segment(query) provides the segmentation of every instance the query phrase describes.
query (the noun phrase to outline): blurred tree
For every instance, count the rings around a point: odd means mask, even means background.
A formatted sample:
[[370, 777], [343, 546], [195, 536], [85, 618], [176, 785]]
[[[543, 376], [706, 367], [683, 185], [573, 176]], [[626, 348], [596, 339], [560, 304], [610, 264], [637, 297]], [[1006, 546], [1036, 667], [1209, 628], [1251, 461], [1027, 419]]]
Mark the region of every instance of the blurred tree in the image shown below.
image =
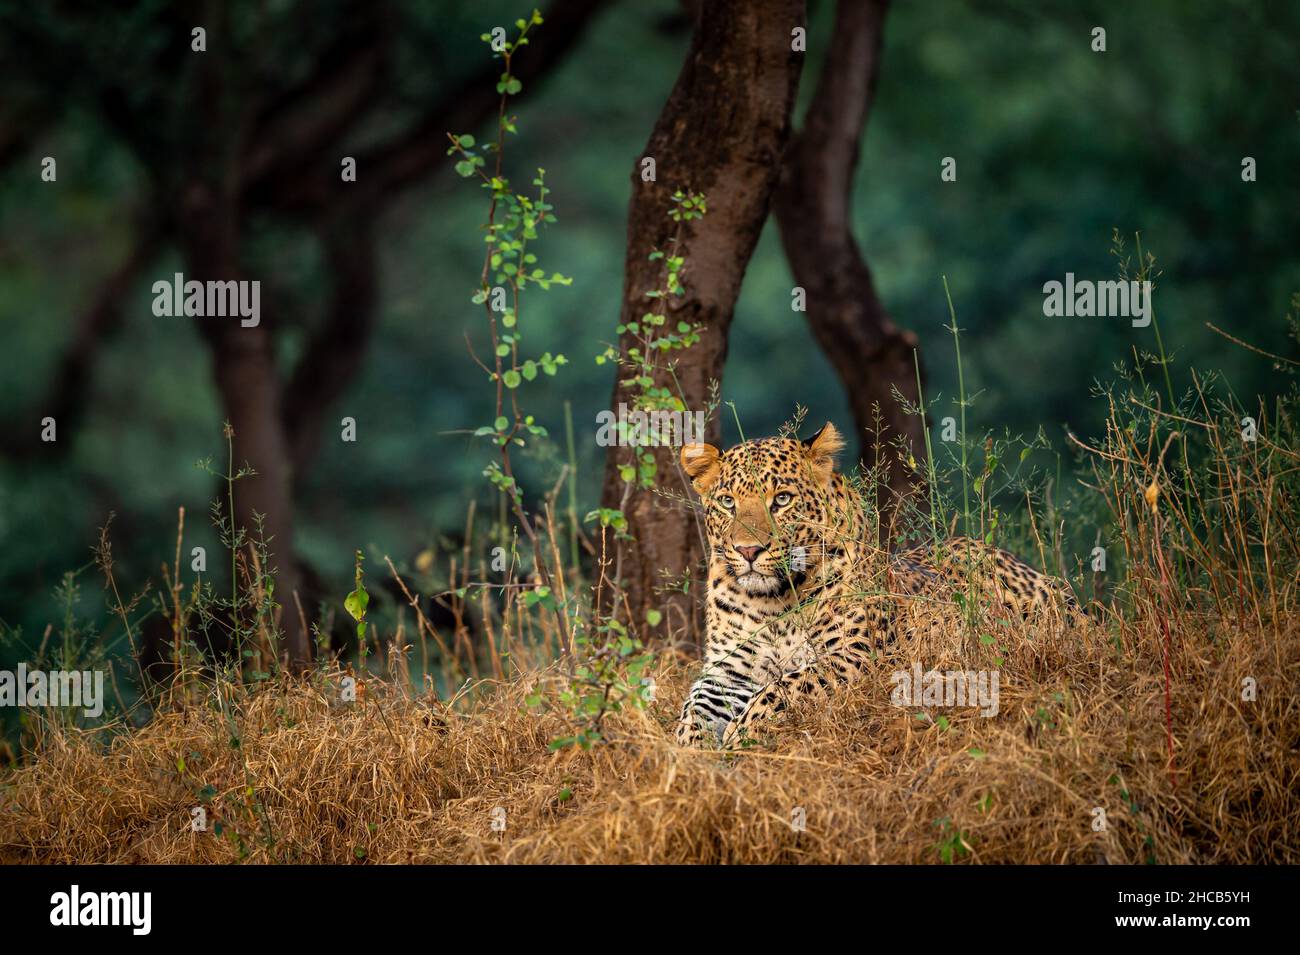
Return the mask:
[[[854, 235], [891, 316], [920, 336], [936, 418], [953, 407], [957, 384], [940, 273], [947, 274], [959, 312], [972, 438], [991, 432], [1099, 435], [1106, 407], [1090, 393], [1154, 349], [1153, 332], [1114, 322], [1045, 319], [1041, 285], [1066, 273], [1114, 278], [1110, 230], [1140, 231], [1165, 274], [1156, 298], [1176, 392], [1192, 367], [1219, 372], [1240, 397], [1275, 393], [1278, 371], [1204, 327], [1210, 321], [1273, 352], [1290, 355], [1283, 318], [1300, 279], [1292, 219], [1300, 200], [1293, 91], [1300, 75], [1293, 47], [1300, 7], [1231, 0], [1157, 0], [1127, 7], [1095, 0], [1046, 5], [1036, 0], [892, 4], [883, 63], [853, 192]], [[135, 590], [170, 549], [176, 505], [195, 515], [210, 486], [191, 462], [215, 450], [222, 412], [207, 378], [210, 356], [193, 328], [149, 317], [146, 277], [170, 276], [177, 244], [151, 177], [106, 118], [124, 98], [162, 144], [183, 135], [187, 109], [211, 122], [185, 88], [190, 24], [207, 19], [203, 5], [147, 0], [104, 6], [0, 0], [0, 61], [6, 65], [0, 124], [0, 301], [2, 406], [0, 454], [0, 591], [11, 595], [0, 622], [37, 636], [65, 611], [56, 589], [63, 571], [85, 563], [86, 545], [111, 509], [122, 576]], [[464, 236], [481, 222], [480, 195], [418, 177], [373, 225], [380, 275], [364, 263], [369, 239], [340, 212], [357, 194], [442, 157], [441, 128], [419, 137], [420, 117], [470, 102], [471, 82], [495, 82], [476, 37], [487, 24], [513, 20], [519, 0], [382, 0], [396, 52], [365, 94], [369, 118], [325, 150], [281, 148], [319, 126], [307, 102], [343, 109], [375, 49], [340, 0], [316, 0], [305, 18], [300, 4], [229, 2], [235, 24], [260, 11], [258, 82], [279, 119], [256, 124], [257, 154], [279, 152], [278, 174], [255, 176], [241, 229], [241, 265], [263, 281], [264, 311], [274, 323], [289, 444], [320, 441], [318, 454], [293, 467], [296, 544], [340, 595], [352, 577], [351, 552], [360, 541], [409, 555], [458, 534], [482, 464], [454, 428], [471, 420], [482, 374], [458, 345], [467, 310], [457, 290], [472, 288], [481, 264]], [[609, 236], [627, 226], [627, 169], [681, 70], [692, 23], [679, 0], [611, 4], [541, 89], [527, 87], [517, 157], [553, 175], [562, 226], [546, 239], [587, 303], [619, 300], [623, 262]], [[773, 433], [799, 401], [819, 420], [853, 424], [836, 373], [790, 308], [788, 262], [776, 227], [750, 258], [728, 351], [725, 388], [748, 434]], [[581, 423], [609, 404], [609, 370], [580, 360], [536, 390], [538, 418], [554, 425], [572, 403], [580, 501], [599, 494], [604, 454]], [[592, 338], [590, 308], [559, 295], [533, 305], [539, 346], [563, 351]], [[370, 345], [356, 379], [301, 358], [327, 327]], [[4, 456], [63, 395], [88, 414], [36, 454]], [[362, 334], [367, 315], [334, 293], [344, 266], [379, 278], [373, 335]], [[335, 422], [345, 412], [362, 422], [362, 446], [340, 445], [333, 430], [296, 426], [294, 406]], [[833, 38], [835, 3], [812, 5], [808, 54], [817, 73]], [[525, 459], [525, 487], [550, 486], [552, 458]], [[33, 185], [42, 155], [59, 156], [59, 183]], [[116, 294], [111, 276], [131, 273], [132, 235], [145, 267]], [[211, 526], [191, 518], [185, 542], [214, 546]], [[358, 182], [338, 184], [340, 154], [359, 158]], [[939, 180], [938, 157], [959, 157], [961, 181]], [[1094, 26], [1108, 28], [1110, 52], [1091, 50]], [[1241, 179], [1245, 156], [1258, 161], [1258, 181]], [[330, 405], [333, 388], [346, 388], [346, 411]], [[1064, 507], [1066, 456], [1053, 502]], [[162, 232], [157, 253], [147, 250], [149, 228]], [[160, 47], [176, 48], [162, 76]], [[730, 409], [722, 430], [737, 437]], [[1074, 527], [1091, 548], [1092, 528]]]
[[[721, 380], [733, 312], [746, 268], [760, 234], [777, 180], [804, 55], [793, 50], [792, 33], [805, 23], [804, 0], [717, 0], [698, 6], [692, 41], [680, 74], [640, 157], [655, 160], [656, 179], [643, 179], [640, 161], [633, 170], [620, 324], [636, 323], [647, 310], [646, 292], [661, 286], [663, 265], [649, 256], [666, 247], [675, 228], [670, 216], [677, 191], [706, 195], [708, 215], [686, 225], [676, 252], [686, 259], [685, 294], [663, 302], [670, 327], [680, 322], [703, 326], [699, 342], [677, 354], [654, 384], [680, 394], [689, 412], [706, 408], [713, 385]], [[611, 570], [623, 584], [624, 610], [639, 624], [652, 609], [662, 612], [670, 634], [701, 633], [695, 589], [686, 590], [702, 555], [701, 533], [681, 502], [656, 492], [690, 493], [673, 446], [654, 449], [659, 485], [652, 490], [624, 480], [620, 472], [632, 450], [613, 446], [607, 454], [602, 504], [623, 511], [632, 540], [621, 542]], [[621, 374], [613, 390], [612, 407], [631, 400]], [[624, 357], [635, 344], [635, 334], [625, 332], [619, 343]], [[708, 440], [719, 442], [721, 430], [716, 418], [707, 427]]]
[[[891, 443], [901, 437], [919, 452], [925, 446], [921, 417], [907, 413], [894, 395], [895, 390], [913, 406], [919, 405], [917, 337], [895, 325], [878, 294], [870, 270], [851, 232], [852, 194], [862, 135], [877, 85], [888, 0], [839, 0], [829, 45], [813, 97], [800, 130], [786, 148], [782, 177], [773, 204], [784, 249], [797, 284], [806, 292], [806, 316], [815, 337], [839, 377], [850, 400], [858, 436], [865, 439], [862, 456], [868, 467], [878, 463], [884, 468], [877, 494], [883, 517], [900, 496], [913, 492], [913, 474], [890, 450]], [[880, 525], [887, 533], [887, 516]]]
[[[40, 408], [55, 408], [66, 434], [82, 414], [98, 345], [119, 323], [122, 300], [168, 242], [180, 248], [188, 281], [241, 280], [268, 274], [269, 263], [248, 261], [250, 220], [271, 215], [311, 231], [322, 245], [334, 279], [331, 299], [287, 380], [282, 380], [276, 343], [293, 303], [273, 301], [260, 325], [243, 328], [238, 321], [198, 319], [226, 418], [233, 428], [235, 464], [250, 464], [257, 476], [239, 483], [233, 520], [251, 531], [259, 520], [278, 562], [277, 588], [283, 604], [299, 587], [301, 572], [293, 547], [294, 480], [310, 467], [328, 411], [358, 370], [374, 323], [376, 296], [375, 220], [401, 191], [436, 171], [446, 154], [446, 132], [473, 129], [497, 109], [497, 65], [490, 63], [452, 83], [411, 93], [390, 80], [399, 42], [436, 41], [410, 28], [415, 10], [402, 4], [343, 1], [269, 10], [259, 3], [140, 3], [127, 18], [110, 9], [60, 2], [38, 9], [0, 6], [0, 51], [22, 79], [11, 106], [0, 111], [0, 159], [16, 157], [31, 137], [22, 124], [36, 102], [47, 119], [74, 105], [96, 117], [128, 147], [147, 175], [148, 191], [141, 204], [148, 211], [134, 249], [96, 295]], [[549, 22], [515, 72], [524, 83], [541, 77], [572, 48], [590, 19], [609, 0], [556, 0], [546, 15]], [[281, 618], [286, 656], [297, 667], [310, 660], [312, 644], [290, 609]], [[31, 454], [33, 428], [2, 429], [10, 454]], [[339, 164], [348, 155], [356, 160], [356, 181], [343, 181]], [[412, 111], [405, 100], [431, 104]]]

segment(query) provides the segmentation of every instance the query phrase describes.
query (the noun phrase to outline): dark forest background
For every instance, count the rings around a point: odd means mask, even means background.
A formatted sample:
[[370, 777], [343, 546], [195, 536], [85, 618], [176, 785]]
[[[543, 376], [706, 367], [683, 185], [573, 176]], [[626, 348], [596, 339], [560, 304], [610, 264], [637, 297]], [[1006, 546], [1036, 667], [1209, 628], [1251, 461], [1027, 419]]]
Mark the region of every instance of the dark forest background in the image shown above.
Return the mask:
[[[1300, 6], [1282, 2], [1061, 3], [939, 0], [896, 3], [888, 13], [876, 96], [857, 165], [851, 224], [882, 301], [898, 324], [918, 336], [931, 404], [949, 408], [957, 377], [941, 275], [947, 275], [961, 327], [970, 432], [1043, 433], [1068, 461], [1064, 431], [1093, 435], [1106, 415], [1092, 389], [1155, 344], [1152, 332], [1115, 319], [1044, 318], [1042, 283], [1065, 277], [1114, 279], [1113, 229], [1155, 254], [1160, 277], [1155, 303], [1177, 390], [1191, 366], [1217, 368], [1243, 403], [1279, 390], [1277, 372], [1258, 356], [1230, 347], [1204, 323], [1294, 359], [1285, 319], [1300, 282], [1296, 227]], [[20, 640], [0, 650], [6, 666], [65, 613], [57, 588], [66, 572], [88, 567], [98, 530], [112, 511], [117, 578], [134, 592], [173, 556], [177, 507], [187, 508], [186, 545], [220, 549], [206, 518], [215, 483], [194, 462], [225, 453], [210, 341], [189, 321], [152, 315], [150, 284], [184, 270], [187, 251], [153, 229], [187, 165], [230, 146], [216, 117], [240, 104], [203, 98], [202, 79], [166, 66], [188, 55], [188, 26], [213, 11], [179, 5], [8, 4], [0, 4], [0, 397], [0, 620]], [[469, 303], [481, 263], [482, 197], [453, 174], [442, 132], [475, 132], [472, 92], [488, 61], [479, 34], [529, 11], [499, 0], [388, 3], [380, 25], [344, 2], [232, 4], [234, 28], [266, 35], [242, 75], [249, 88], [284, 88], [371, 67], [354, 56], [371, 45], [384, 61], [340, 144], [299, 156], [290, 143], [249, 196], [241, 256], [248, 277], [261, 278], [263, 324], [276, 330], [273, 359], [289, 381], [300, 358], [335, 332], [333, 357], [299, 387], [304, 461], [294, 487], [296, 549], [330, 594], [349, 590], [355, 549], [407, 566], [459, 534], [470, 498], [491, 499], [480, 474], [489, 453], [467, 433], [491, 417], [489, 393], [463, 339], [481, 333], [482, 313]], [[548, 263], [573, 278], [573, 286], [531, 299], [531, 348], [565, 353], [568, 367], [530, 385], [530, 410], [550, 427], [562, 458], [566, 402], [571, 408], [584, 511], [599, 500], [604, 459], [595, 442], [596, 414], [608, 405], [613, 373], [592, 358], [617, 336], [631, 173], [679, 72], [691, 38], [690, 6], [671, 0], [571, 3], [541, 29], [559, 49], [538, 49], [538, 69], [515, 104], [522, 132], [511, 148], [517, 178], [544, 166], [560, 222], [543, 239]], [[790, 310], [791, 271], [771, 218], [748, 267], [731, 332], [721, 396], [735, 405], [748, 436], [771, 433], [802, 404], [810, 421], [853, 426], [848, 397], [801, 315]], [[832, 29], [833, 3], [809, 3], [809, 41], [796, 118], [810, 97]], [[94, 570], [83, 577], [80, 613], [103, 613]], [[58, 443], [39, 443], [40, 419], [59, 410]], [[338, 181], [342, 155], [360, 156], [357, 184]], [[525, 484], [545, 483], [553, 462], [528, 461]], [[379, 165], [389, 143], [410, 146], [406, 164]], [[57, 157], [57, 183], [40, 181], [42, 157]], [[339, 441], [341, 417], [357, 419], [357, 442]], [[957, 182], [940, 181], [940, 161], [956, 158]], [[1089, 48], [1094, 26], [1107, 29], [1106, 53]], [[1245, 156], [1258, 161], [1258, 181], [1241, 181]], [[738, 438], [730, 413], [722, 414], [725, 441]]]

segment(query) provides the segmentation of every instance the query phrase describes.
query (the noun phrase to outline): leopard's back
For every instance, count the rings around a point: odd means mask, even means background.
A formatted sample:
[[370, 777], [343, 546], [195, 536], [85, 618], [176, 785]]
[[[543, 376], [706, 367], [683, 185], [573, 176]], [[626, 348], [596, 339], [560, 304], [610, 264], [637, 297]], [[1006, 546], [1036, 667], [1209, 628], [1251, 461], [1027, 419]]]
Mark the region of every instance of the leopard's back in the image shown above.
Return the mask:
[[958, 594], [970, 594], [983, 603], [984, 609], [1025, 620], [1040, 615], [1058, 614], [1070, 621], [1079, 614], [1079, 607], [1065, 581], [1039, 571], [1013, 553], [965, 536], [956, 536], [935, 544], [922, 545], [905, 552], [895, 559], [923, 568], [930, 576], [929, 586], [932, 591], [947, 588], [955, 601]]

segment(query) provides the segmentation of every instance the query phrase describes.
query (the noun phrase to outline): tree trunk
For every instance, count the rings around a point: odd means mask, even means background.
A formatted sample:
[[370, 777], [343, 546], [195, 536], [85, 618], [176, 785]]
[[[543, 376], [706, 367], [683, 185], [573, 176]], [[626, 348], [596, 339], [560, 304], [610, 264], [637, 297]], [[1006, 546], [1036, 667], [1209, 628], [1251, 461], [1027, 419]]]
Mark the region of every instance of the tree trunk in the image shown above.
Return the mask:
[[[792, 50], [792, 29], [805, 26], [804, 0], [718, 0], [700, 5], [688, 57], [633, 173], [621, 322], [637, 321], [654, 303], [644, 294], [663, 285], [663, 262], [648, 259], [652, 251], [665, 249], [676, 227], [669, 217], [676, 190], [706, 195], [708, 215], [685, 225], [677, 252], [685, 257], [684, 295], [663, 302], [670, 327], [682, 321], [703, 325], [699, 343], [674, 353], [675, 375], [661, 374], [656, 384], [672, 388], [692, 413], [706, 409], [712, 384], [721, 380], [730, 324], [745, 270], [759, 236], [778, 177], [804, 54]], [[673, 499], [623, 482], [618, 468], [629, 459], [630, 449], [613, 447], [606, 460], [603, 506], [623, 510], [633, 541], [620, 543], [611, 569], [623, 586], [615, 610], [642, 626], [649, 608], [662, 609], [669, 636], [699, 632], [697, 566], [702, 555], [702, 534], [689, 510], [676, 498], [691, 494], [673, 446], [655, 449], [658, 489], [674, 495]], [[643, 158], [654, 158], [657, 181], [642, 181]], [[615, 410], [631, 398], [616, 381], [612, 401]], [[715, 417], [707, 427], [707, 439], [717, 443], [721, 428]], [[632, 339], [625, 334], [619, 344], [625, 356]], [[677, 585], [674, 592], [655, 593], [667, 585]]]
[[[861, 136], [875, 94], [888, 0], [839, 0], [831, 43], [802, 129], [789, 143], [774, 208], [783, 244], [797, 284], [806, 291], [806, 316], [815, 337], [840, 378], [849, 398], [866, 465], [888, 468], [877, 488], [883, 530], [888, 533], [888, 518], [902, 497], [914, 491], [918, 477], [892, 447], [899, 438], [910, 442], [918, 460], [923, 460], [924, 436], [921, 416], [907, 413], [893, 395], [894, 388], [912, 405], [918, 404], [916, 335], [895, 325], [876, 292], [872, 275], [853, 237], [850, 224], [852, 190]], [[924, 507], [924, 494], [914, 500]]]
[[[204, 316], [196, 319], [212, 356], [214, 380], [233, 433], [233, 468], [237, 471], [246, 464], [257, 473], [235, 482], [233, 526], [244, 530], [248, 541], [256, 540], [259, 523], [268, 547], [269, 565], [264, 570], [275, 573], [275, 598], [281, 606], [280, 623], [282, 634], [281, 655], [295, 671], [304, 668], [312, 660], [309, 636], [301, 626], [293, 596], [300, 583], [294, 554], [292, 480], [289, 442], [282, 423], [280, 389], [271, 323], [264, 314], [256, 327], [242, 327], [239, 317]], [[234, 194], [197, 181], [187, 189], [182, 214], [187, 281], [241, 281], [238, 205]]]

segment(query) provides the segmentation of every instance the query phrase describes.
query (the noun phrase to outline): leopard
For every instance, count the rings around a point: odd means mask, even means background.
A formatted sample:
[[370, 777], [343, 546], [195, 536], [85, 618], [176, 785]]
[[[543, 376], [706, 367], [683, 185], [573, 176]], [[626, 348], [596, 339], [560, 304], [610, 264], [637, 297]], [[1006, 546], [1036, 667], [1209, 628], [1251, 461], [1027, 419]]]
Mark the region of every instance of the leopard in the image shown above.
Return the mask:
[[865, 498], [836, 464], [846, 442], [830, 421], [808, 439], [782, 436], [747, 440], [725, 451], [706, 443], [688, 443], [679, 450], [682, 468], [702, 507], [707, 549], [706, 635], [702, 672], [692, 684], [682, 706], [674, 738], [684, 746], [720, 745], [724, 750], [753, 744], [759, 727], [795, 703], [820, 704], [840, 688], [868, 678], [880, 661], [959, 623], [956, 593], [969, 592], [1010, 619], [1044, 617], [1075, 624], [1082, 616], [1067, 583], [1040, 572], [1010, 552], [964, 535], [889, 553], [869, 531]]

